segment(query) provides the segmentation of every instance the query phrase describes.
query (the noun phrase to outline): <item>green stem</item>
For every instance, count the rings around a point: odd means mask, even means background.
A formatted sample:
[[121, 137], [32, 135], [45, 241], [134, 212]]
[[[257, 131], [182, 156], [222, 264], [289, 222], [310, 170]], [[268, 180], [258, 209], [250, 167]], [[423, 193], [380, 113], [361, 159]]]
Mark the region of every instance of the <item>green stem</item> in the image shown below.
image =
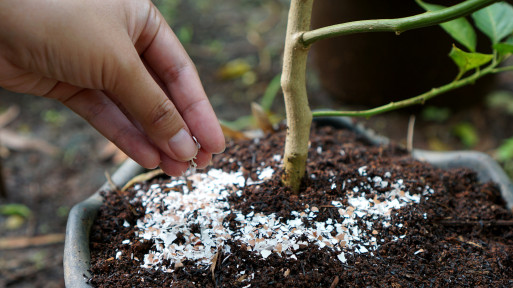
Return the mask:
[[494, 69], [490, 72], [494, 73], [499, 73], [509, 71], [513, 71], [513, 66], [504, 66], [506, 67], [502, 67]]
[[[513, 70], [513, 66], [509, 66], [495, 69], [498, 64], [494, 62], [482, 70], [478, 70], [473, 74], [469, 76], [442, 86], [438, 88], [434, 88], [427, 92], [411, 98], [396, 102], [392, 102], [388, 104], [378, 107], [366, 110], [356, 111], [317, 111], [312, 113], [312, 117], [335, 117], [339, 116], [356, 117], [370, 117], [379, 114], [418, 104], [422, 104], [426, 101], [447, 92], [474, 82], [478, 79], [488, 74], [501, 72], [502, 71]], [[507, 68], [509, 69], [502, 69]]]
[[303, 33], [302, 38], [303, 45], [308, 46], [319, 40], [344, 35], [369, 32], [393, 32], [399, 34], [408, 30], [420, 28], [434, 25], [449, 21], [467, 15], [500, 0], [468, 0], [459, 4], [443, 9], [436, 11], [431, 11], [408, 17], [394, 19], [366, 20], [350, 22], [321, 28], [309, 31]]

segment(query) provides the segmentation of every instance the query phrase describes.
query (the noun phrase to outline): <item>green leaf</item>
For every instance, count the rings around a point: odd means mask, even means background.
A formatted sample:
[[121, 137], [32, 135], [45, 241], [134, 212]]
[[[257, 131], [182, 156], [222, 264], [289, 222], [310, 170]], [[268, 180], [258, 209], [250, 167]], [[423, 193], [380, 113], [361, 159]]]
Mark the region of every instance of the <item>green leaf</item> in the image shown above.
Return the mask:
[[493, 47], [498, 53], [502, 54], [513, 53], [513, 45], [505, 43], [498, 43], [493, 46]]
[[493, 59], [493, 55], [489, 54], [485, 54], [473, 52], [469, 53], [465, 52], [453, 45], [453, 47], [449, 55], [458, 67], [460, 71], [457, 80], [466, 72], [479, 67], [489, 62]]
[[509, 37], [504, 41], [504, 42], [493, 45], [493, 48], [499, 53], [503, 55], [505, 54], [512, 53], [513, 53], [513, 35]]
[[423, 120], [436, 122], [440, 123], [445, 122], [449, 118], [451, 113], [450, 109], [446, 107], [427, 106], [422, 110], [421, 115]]
[[462, 122], [455, 125], [452, 130], [453, 134], [460, 139], [460, 140], [464, 145], [465, 147], [470, 148], [475, 146], [479, 141], [478, 133], [477, 132], [475, 128], [472, 124], [466, 122]]
[[499, 43], [503, 39], [507, 36], [513, 33], [513, 6], [507, 3], [503, 2], [499, 2], [484, 8], [472, 14], [474, 20], [477, 27], [485, 34], [489, 37], [493, 44]]
[[509, 114], [513, 116], [513, 92], [505, 90], [496, 90], [498, 91], [493, 91], [493, 92], [486, 96], [486, 103], [489, 108], [495, 109], [499, 109], [500, 111], [504, 111]]
[[502, 162], [506, 161], [511, 160], [513, 159], [513, 137], [507, 139], [497, 148], [496, 153], [496, 159]]
[[281, 90], [281, 73], [280, 73], [273, 78], [268, 85], [261, 100], [260, 104], [264, 110], [268, 112], [271, 110], [272, 104], [273, 103], [276, 96]]
[[10, 216], [17, 215], [22, 217], [27, 218], [31, 215], [31, 209], [26, 206], [22, 204], [3, 204], [5, 205], [0, 205], [0, 214], [3, 215]]
[[220, 68], [218, 69], [217, 74], [222, 80], [228, 80], [235, 79], [241, 77], [246, 73], [251, 71], [252, 68], [248, 61], [244, 59], [240, 58], [232, 60], [231, 61], [225, 64]]
[[[461, 17], [454, 20], [440, 24], [441, 28], [443, 28], [453, 39], [457, 41], [469, 50], [469, 51], [474, 52], [476, 51], [476, 33], [470, 22], [463, 17]], [[417, 3], [423, 8], [427, 11], [435, 11], [440, 10], [446, 8], [445, 6], [434, 4], [427, 3], [422, 1], [418, 0]]]

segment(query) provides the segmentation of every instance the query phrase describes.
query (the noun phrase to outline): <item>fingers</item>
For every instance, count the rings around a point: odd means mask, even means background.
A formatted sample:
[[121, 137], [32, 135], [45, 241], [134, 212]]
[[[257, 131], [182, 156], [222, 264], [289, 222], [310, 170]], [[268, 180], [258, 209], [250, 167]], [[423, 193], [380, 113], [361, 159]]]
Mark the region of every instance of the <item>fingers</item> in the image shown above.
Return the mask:
[[[152, 145], [141, 131], [129, 119], [129, 115], [125, 115], [121, 107], [100, 91], [82, 89], [65, 83], [59, 83], [49, 92], [43, 96], [57, 99], [88, 121], [94, 127], [107, 138], [143, 167], [151, 169], [160, 165], [164, 172], [171, 176], [181, 176], [189, 168], [190, 162], [183, 162], [172, 159]], [[210, 162], [213, 154], [200, 150], [194, 160], [199, 168], [205, 168]]]
[[107, 91], [117, 96], [119, 101], [123, 103], [123, 106], [134, 119], [139, 123], [146, 134], [159, 149], [172, 159], [184, 162], [192, 159], [197, 154], [197, 148], [184, 121], [175, 106], [148, 72], [136, 52], [132, 45], [132, 50], [125, 52], [124, 56], [117, 59], [116, 58], [118, 69], [112, 69], [111, 73], [116, 73], [112, 76], [106, 78], [110, 79], [105, 85]]
[[121, 111], [106, 95], [101, 92], [96, 90], [82, 89], [66, 84], [60, 83], [46, 96], [59, 99], [65, 105], [88, 121], [91, 125], [123, 151], [131, 158], [142, 166], [149, 169], [157, 167], [160, 162], [160, 157], [159, 152], [148, 140], [143, 133], [134, 126]]
[[[144, 52], [142, 56], [158, 77], [164, 84], [168, 91], [171, 99], [187, 126], [200, 143], [204, 151], [211, 153], [219, 153], [223, 151], [225, 147], [225, 141], [217, 118], [208, 100], [201, 83], [195, 67], [182, 46], [167, 24], [156, 24], [159, 28], [157, 29], [154, 37], [150, 38], [145, 34], [153, 32], [150, 27], [141, 33], [141, 41], [147, 41], [147, 43], [136, 43]], [[157, 18], [163, 21], [161, 16]], [[147, 40], [152, 38], [152, 42]]]

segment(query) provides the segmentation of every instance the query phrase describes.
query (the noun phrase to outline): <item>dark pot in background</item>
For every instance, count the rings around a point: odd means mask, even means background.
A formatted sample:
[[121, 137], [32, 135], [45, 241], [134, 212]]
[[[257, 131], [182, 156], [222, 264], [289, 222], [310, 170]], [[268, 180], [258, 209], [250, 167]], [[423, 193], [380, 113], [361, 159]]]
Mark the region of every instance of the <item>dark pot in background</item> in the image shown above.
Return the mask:
[[[452, 81], [458, 73], [457, 67], [448, 56], [454, 42], [450, 36], [438, 26], [434, 26], [405, 32], [398, 36], [389, 32], [367, 33], [337, 37], [320, 41], [312, 45], [312, 61], [318, 72], [321, 84], [340, 104], [354, 104], [372, 107], [415, 96]], [[395, 18], [410, 16], [424, 12], [414, 1], [394, 0], [383, 1], [379, 0], [323, 0], [314, 2], [312, 21], [312, 29], [357, 20]], [[490, 74], [472, 85], [453, 91], [428, 102], [431, 104], [458, 107], [479, 103], [492, 87], [495, 79]], [[483, 35], [478, 35], [478, 52], [489, 52], [490, 41]], [[433, 0], [428, 2], [449, 6], [463, 1], [447, 1]]]
[[[86, 282], [89, 277], [90, 258], [89, 243], [90, 230], [99, 209], [102, 204], [102, 198], [98, 192], [109, 189], [109, 184], [105, 183], [94, 195], [73, 207], [69, 215], [67, 224], [64, 257], [64, 275], [66, 287], [71, 288], [91, 288]], [[473, 169], [477, 172], [480, 180], [484, 182], [491, 180], [499, 184], [503, 197], [508, 204], [510, 210], [513, 206], [513, 185], [501, 168], [492, 158], [482, 152], [431, 152], [418, 150], [413, 153], [414, 157], [431, 163], [438, 167], [447, 168], [465, 167]], [[360, 126], [355, 126], [350, 118], [322, 118], [315, 121], [322, 125], [328, 125], [338, 128], [348, 128], [361, 135], [373, 144], [386, 144], [390, 141], [384, 137], [376, 135]], [[131, 160], [127, 160], [112, 177], [113, 182], [120, 188], [131, 179], [145, 170]]]

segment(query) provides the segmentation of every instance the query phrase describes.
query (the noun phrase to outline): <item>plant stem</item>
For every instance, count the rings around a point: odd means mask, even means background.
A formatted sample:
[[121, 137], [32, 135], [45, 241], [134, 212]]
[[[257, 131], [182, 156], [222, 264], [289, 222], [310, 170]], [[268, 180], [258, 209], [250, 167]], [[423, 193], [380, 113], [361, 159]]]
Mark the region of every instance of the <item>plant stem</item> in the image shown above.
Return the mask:
[[[494, 62], [482, 70], [478, 70], [473, 74], [469, 76], [447, 84], [437, 88], [434, 88], [429, 91], [417, 96], [400, 101], [391, 103], [371, 109], [358, 111], [317, 111], [312, 113], [313, 117], [334, 117], [338, 116], [357, 117], [369, 117], [413, 105], [422, 104], [426, 101], [447, 92], [474, 82], [478, 79], [488, 74], [496, 73], [507, 70], [512, 70], [513, 66], [509, 66], [496, 69], [497, 63]], [[508, 69], [502, 69], [504, 68], [510, 68]]]
[[297, 193], [299, 192], [301, 181], [304, 176], [308, 151], [308, 145], [312, 116], [308, 101], [306, 89], [306, 63], [309, 48], [302, 45], [300, 37], [302, 33], [310, 28], [310, 23], [313, 0], [292, 0], [289, 12], [285, 44], [282, 77], [281, 78], [281, 83], [284, 95], [287, 119], [287, 131], [284, 156], [284, 173], [282, 179], [283, 183]]
[[500, 0], [468, 0], [459, 4], [443, 9], [436, 11], [431, 11], [408, 17], [394, 19], [366, 20], [350, 22], [324, 27], [310, 31], [304, 32], [301, 38], [304, 46], [308, 46], [319, 40], [338, 36], [358, 33], [375, 32], [393, 32], [399, 34], [408, 30], [430, 26], [438, 24], [464, 16], [499, 1]]
[[492, 73], [499, 73], [509, 71], [513, 71], [513, 66], [504, 66], [506, 67], [502, 67], [494, 69], [493, 69]]

